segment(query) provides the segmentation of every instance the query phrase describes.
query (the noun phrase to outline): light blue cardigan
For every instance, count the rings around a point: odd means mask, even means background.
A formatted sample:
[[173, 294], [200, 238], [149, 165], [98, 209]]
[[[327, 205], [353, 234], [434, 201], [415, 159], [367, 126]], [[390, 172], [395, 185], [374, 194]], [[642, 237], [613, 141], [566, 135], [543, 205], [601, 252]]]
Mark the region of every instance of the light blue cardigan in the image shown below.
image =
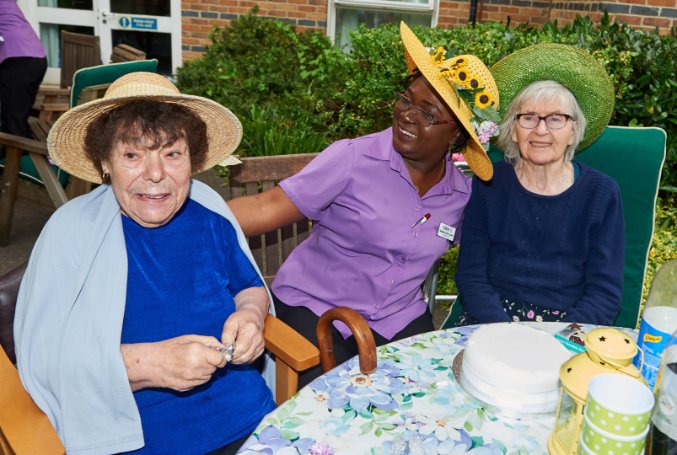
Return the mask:
[[[47, 223], [36, 243], [20, 288], [14, 324], [17, 364], [23, 384], [38, 406], [45, 412], [56, 429], [69, 454], [105, 454], [136, 450], [144, 445], [140, 418], [129, 383], [120, 349], [121, 332], [125, 306], [127, 281], [127, 257], [119, 206], [110, 185], [101, 185], [90, 193], [69, 202], [57, 210]], [[221, 196], [203, 183], [193, 180], [189, 197], [208, 209], [228, 219], [235, 228], [240, 246], [254, 266], [258, 270], [239, 225]], [[269, 386], [274, 391], [274, 362], [267, 358], [264, 376]]]

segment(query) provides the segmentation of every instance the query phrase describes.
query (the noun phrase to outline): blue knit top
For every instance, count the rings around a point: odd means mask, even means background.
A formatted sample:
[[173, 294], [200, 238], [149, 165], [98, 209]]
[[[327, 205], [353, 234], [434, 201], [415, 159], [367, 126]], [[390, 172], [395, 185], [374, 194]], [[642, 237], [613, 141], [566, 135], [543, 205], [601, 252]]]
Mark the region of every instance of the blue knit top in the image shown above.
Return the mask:
[[498, 322], [511, 320], [500, 303], [505, 299], [533, 304], [568, 313], [563, 320], [599, 324], [612, 324], [620, 308], [624, 260], [624, 223], [620, 190], [612, 178], [579, 162], [580, 174], [571, 187], [558, 195], [547, 196], [530, 193], [519, 183], [512, 164], [501, 162], [494, 165], [494, 178], [487, 183], [474, 178], [471, 198], [465, 210], [456, 281], [466, 311], [479, 322]]
[[[238, 245], [235, 230], [227, 220], [190, 199], [170, 222], [158, 228], [144, 228], [126, 216], [122, 217], [128, 260], [127, 300], [122, 333], [122, 343], [154, 342], [188, 334], [210, 335], [220, 340], [224, 322], [235, 309], [233, 297], [243, 289], [264, 285]], [[167, 389], [144, 389], [134, 392], [142, 423], [145, 447], [132, 453], [170, 454], [203, 454], [226, 445], [252, 432], [263, 416], [274, 408], [272, 396], [259, 372], [253, 366], [229, 364], [226, 368], [217, 370], [206, 384], [182, 393]]]

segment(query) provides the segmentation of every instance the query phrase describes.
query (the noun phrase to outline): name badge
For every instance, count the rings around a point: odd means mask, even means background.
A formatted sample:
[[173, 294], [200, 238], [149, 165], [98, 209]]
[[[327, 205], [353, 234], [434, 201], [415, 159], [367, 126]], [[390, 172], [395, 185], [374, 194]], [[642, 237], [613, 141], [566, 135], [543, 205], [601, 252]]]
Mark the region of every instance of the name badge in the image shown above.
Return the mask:
[[455, 228], [444, 223], [440, 223], [437, 233], [438, 236], [448, 240], [451, 242], [453, 242], [455, 235], [456, 228]]

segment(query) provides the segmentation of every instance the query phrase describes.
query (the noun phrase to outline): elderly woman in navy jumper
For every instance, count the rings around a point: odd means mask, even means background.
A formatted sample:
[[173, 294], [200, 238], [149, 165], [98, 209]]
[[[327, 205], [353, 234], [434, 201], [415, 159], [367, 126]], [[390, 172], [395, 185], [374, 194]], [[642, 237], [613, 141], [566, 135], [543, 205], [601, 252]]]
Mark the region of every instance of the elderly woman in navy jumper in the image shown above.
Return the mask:
[[[589, 78], [598, 79], [607, 75], [599, 65], [591, 66], [585, 55], [565, 45], [539, 45], [525, 50], [517, 59], [534, 63], [546, 54], [553, 57], [542, 64], [542, 76], [557, 80], [533, 80], [514, 91], [514, 98], [509, 97], [498, 143], [505, 155], [505, 161], [495, 164], [493, 181], [489, 182], [473, 181], [472, 194], [464, 214], [463, 230], [456, 279], [462, 298], [463, 311], [457, 325], [527, 320], [546, 321], [571, 321], [611, 325], [620, 309], [623, 278], [624, 246], [624, 225], [620, 191], [611, 178], [574, 160], [574, 153], [583, 140], [588, 145], [600, 134], [608, 120], [583, 109], [578, 101], [586, 97], [587, 106], [613, 106], [613, 90], [607, 90], [604, 84], [586, 83], [580, 76], [558, 71], [557, 58], [570, 65], [587, 64]], [[504, 66], [497, 71], [492, 67], [502, 99], [506, 98], [500, 79], [512, 82]], [[592, 104], [582, 87], [596, 87], [597, 102]], [[593, 128], [592, 137], [586, 134], [586, 123]], [[539, 70], [525, 65], [525, 72]]]

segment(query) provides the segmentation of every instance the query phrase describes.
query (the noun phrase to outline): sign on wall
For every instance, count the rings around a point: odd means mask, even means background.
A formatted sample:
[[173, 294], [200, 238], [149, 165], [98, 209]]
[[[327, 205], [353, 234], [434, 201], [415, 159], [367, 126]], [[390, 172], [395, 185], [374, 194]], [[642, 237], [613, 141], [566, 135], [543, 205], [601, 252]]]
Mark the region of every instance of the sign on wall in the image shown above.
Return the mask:
[[143, 30], [157, 30], [157, 19], [153, 18], [133, 16], [120, 16], [118, 19], [118, 23], [120, 27], [124, 29]]

